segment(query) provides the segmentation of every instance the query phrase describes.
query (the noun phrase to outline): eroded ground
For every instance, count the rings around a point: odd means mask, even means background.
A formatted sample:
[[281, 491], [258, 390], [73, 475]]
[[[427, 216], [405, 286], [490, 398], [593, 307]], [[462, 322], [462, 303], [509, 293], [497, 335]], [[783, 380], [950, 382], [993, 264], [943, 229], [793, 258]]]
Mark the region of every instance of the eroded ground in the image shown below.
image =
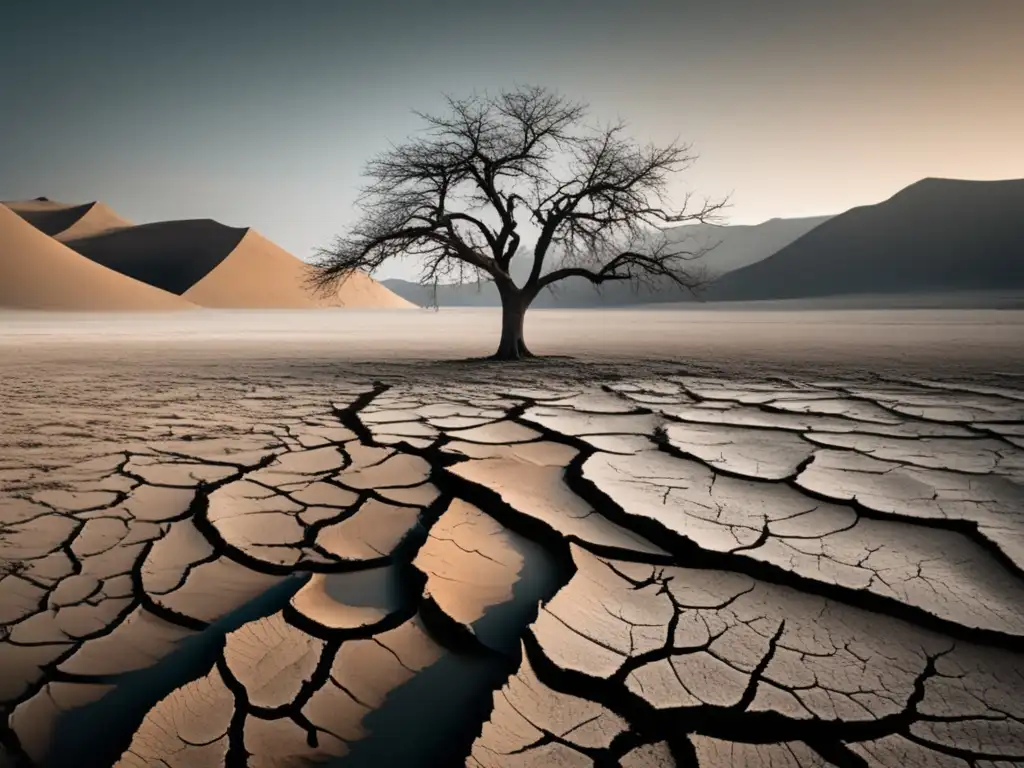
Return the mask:
[[209, 766], [359, 765], [578, 766], [876, 766], [1006, 768], [1024, 761], [1024, 393], [1010, 388], [903, 379], [715, 378], [668, 370], [651, 377], [594, 383], [497, 375], [454, 383], [345, 375], [251, 380], [154, 376], [115, 388], [95, 371], [52, 391], [28, 376], [7, 387], [0, 447], [0, 583], [2, 740], [12, 760], [26, 765]]

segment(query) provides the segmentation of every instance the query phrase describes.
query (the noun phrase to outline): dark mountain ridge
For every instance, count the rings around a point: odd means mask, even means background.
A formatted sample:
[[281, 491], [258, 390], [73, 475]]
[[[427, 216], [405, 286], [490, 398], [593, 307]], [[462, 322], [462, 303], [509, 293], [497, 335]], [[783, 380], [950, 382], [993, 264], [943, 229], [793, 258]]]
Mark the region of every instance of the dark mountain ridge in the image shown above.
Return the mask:
[[708, 300], [754, 300], [800, 298], [852, 294], [879, 294], [1024, 288], [1024, 180], [984, 181], [926, 178], [904, 189], [879, 204], [856, 207], [821, 224], [767, 258], [722, 276], [705, 292]]

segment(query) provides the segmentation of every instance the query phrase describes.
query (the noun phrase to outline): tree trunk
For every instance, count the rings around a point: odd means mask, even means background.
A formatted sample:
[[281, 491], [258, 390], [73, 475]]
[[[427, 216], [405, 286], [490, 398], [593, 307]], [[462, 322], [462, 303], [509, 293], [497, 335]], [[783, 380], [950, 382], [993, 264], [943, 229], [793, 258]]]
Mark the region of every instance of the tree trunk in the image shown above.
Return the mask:
[[502, 301], [502, 331], [499, 346], [492, 359], [501, 360], [517, 360], [534, 357], [525, 344], [523, 333], [525, 314], [530, 303], [519, 289], [500, 290]]

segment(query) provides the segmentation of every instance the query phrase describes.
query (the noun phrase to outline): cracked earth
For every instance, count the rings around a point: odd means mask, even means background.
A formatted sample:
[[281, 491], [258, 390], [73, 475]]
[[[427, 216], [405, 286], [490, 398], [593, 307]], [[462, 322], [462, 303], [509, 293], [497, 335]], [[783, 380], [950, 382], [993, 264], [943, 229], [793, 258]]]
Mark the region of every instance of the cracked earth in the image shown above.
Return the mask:
[[539, 385], [511, 377], [449, 383], [343, 374], [318, 381], [151, 378], [115, 399], [102, 376], [84, 376], [44, 395], [29, 377], [6, 392], [0, 441], [0, 739], [12, 764], [139, 767], [347, 765], [584, 766], [875, 766], [1005, 768], [1024, 761], [1024, 391], [915, 380], [728, 379], [664, 372], [653, 378]]

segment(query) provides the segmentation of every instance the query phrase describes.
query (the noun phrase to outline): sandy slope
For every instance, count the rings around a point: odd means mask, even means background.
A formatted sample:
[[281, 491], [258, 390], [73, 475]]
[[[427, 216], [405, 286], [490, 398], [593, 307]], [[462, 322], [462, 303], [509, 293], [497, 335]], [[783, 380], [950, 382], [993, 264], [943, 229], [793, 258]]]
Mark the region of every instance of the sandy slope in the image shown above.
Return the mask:
[[171, 310], [193, 307], [188, 301], [120, 274], [90, 261], [36, 228], [12, 210], [0, 204], [0, 307], [11, 308], [76, 310]]
[[[337, 297], [319, 302], [324, 306], [336, 306], [356, 309], [375, 308], [402, 309], [419, 308], [410, 302], [394, 293], [380, 283], [364, 273], [359, 272], [350, 276], [338, 290]], [[303, 269], [304, 275], [307, 268], [303, 263]]]
[[322, 306], [370, 308], [400, 308], [414, 306], [364, 274], [354, 275], [342, 285], [336, 296], [325, 298], [315, 297], [306, 287], [307, 265], [251, 228], [227, 257], [182, 295], [201, 306], [221, 308], [300, 308]]
[[95, 235], [101, 233], [132, 226], [134, 223], [122, 217], [102, 202], [95, 202], [90, 204], [87, 212], [77, 221], [67, 229], [56, 235], [57, 240], [65, 241], [76, 238]]
[[79, 205], [68, 204], [46, 199], [36, 199], [25, 201], [11, 201], [4, 204], [38, 229], [64, 242], [77, 238], [90, 236], [105, 232], [132, 226], [132, 222], [122, 217], [103, 202], [93, 202]]

